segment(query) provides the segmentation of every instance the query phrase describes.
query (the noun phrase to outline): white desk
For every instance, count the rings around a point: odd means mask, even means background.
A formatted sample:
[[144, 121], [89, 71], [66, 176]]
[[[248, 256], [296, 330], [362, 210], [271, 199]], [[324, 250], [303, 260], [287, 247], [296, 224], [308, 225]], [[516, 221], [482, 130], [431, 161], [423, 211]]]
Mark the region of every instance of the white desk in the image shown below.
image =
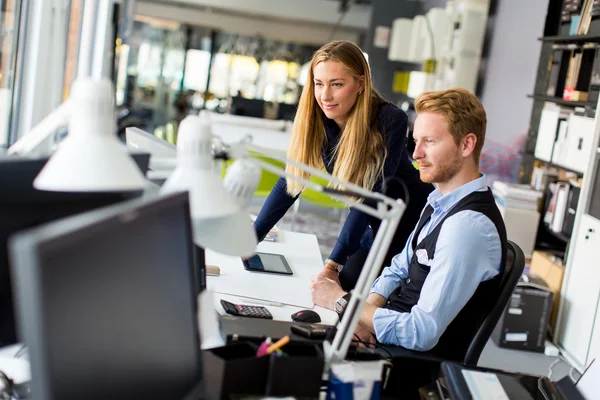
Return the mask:
[[218, 137], [226, 143], [230, 144], [238, 142], [246, 136], [251, 135], [253, 139], [252, 144], [282, 153], [287, 153], [291, 137], [290, 133], [262, 128], [229, 124], [225, 123], [213, 122], [212, 127], [212, 131], [213, 135]]
[[265, 306], [272, 313], [275, 320], [291, 321], [291, 314], [302, 309], [314, 309], [320, 316], [323, 324], [336, 324], [339, 318], [335, 312], [313, 305], [310, 292], [311, 277], [321, 272], [323, 262], [315, 235], [280, 231], [279, 242], [261, 242], [256, 249], [260, 252], [284, 254], [294, 273], [292, 276], [250, 272], [244, 269], [240, 258], [221, 255], [210, 251], [206, 251], [206, 264], [219, 266], [221, 270], [221, 275], [215, 277], [211, 276], [207, 277], [207, 287], [215, 293], [215, 306], [220, 313], [225, 314], [219, 302], [221, 298], [236, 303], [243, 303], [239, 296], [286, 304], [282, 307], [274, 306]]

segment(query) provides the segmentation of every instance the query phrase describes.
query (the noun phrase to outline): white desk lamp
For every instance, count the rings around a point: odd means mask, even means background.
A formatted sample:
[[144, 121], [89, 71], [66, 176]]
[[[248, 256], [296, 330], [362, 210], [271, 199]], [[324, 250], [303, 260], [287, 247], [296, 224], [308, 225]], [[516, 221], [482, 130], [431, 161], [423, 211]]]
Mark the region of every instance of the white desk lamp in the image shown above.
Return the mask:
[[[378, 218], [382, 221], [366, 260], [337, 332], [330, 346], [327, 341], [325, 347], [325, 372], [329, 371], [331, 364], [344, 360], [359, 321], [360, 313], [372, 286], [379, 273], [379, 267], [383, 262], [400, 220], [405, 210], [405, 204], [401, 199], [395, 200], [381, 194], [369, 191], [359, 186], [341, 180], [324, 172], [293, 160], [288, 159], [271, 150], [242, 142], [225, 148], [215, 156], [219, 158], [231, 158], [238, 159], [237, 163], [243, 161], [245, 165], [253, 164], [280, 176], [293, 179], [304, 185], [329, 196], [374, 217]], [[303, 178], [288, 174], [285, 170], [257, 158], [253, 158], [249, 152], [254, 152], [296, 167], [310, 174], [324, 179], [328, 182], [344, 189], [336, 189], [324, 186]], [[231, 168], [226, 177], [225, 182], [231, 192], [235, 186], [246, 192], [251, 189], [250, 184], [245, 189], [241, 189], [246, 178], [240, 174], [247, 173], [248, 169], [241, 166], [235, 169]], [[377, 208], [373, 208], [352, 198], [362, 198], [377, 203]]]
[[77, 192], [124, 191], [143, 190], [145, 183], [145, 178], [135, 163], [127, 153], [115, 134], [113, 83], [107, 79], [86, 79], [77, 79], [73, 84], [72, 93], [69, 103], [72, 109], [69, 121], [69, 133], [34, 181], [34, 187], [39, 190]]
[[[229, 255], [247, 257], [254, 254], [257, 243], [256, 235], [249, 216], [242, 208], [240, 204], [226, 191], [220, 178], [213, 170], [212, 145], [212, 136], [210, 122], [197, 116], [189, 115], [181, 122], [178, 129], [177, 154], [177, 167], [161, 188], [161, 193], [170, 193], [176, 191], [189, 191], [191, 212], [194, 234], [194, 240], [199, 246], [221, 253]], [[252, 184], [256, 187], [260, 174], [260, 168], [253, 166], [258, 172], [258, 177]]]

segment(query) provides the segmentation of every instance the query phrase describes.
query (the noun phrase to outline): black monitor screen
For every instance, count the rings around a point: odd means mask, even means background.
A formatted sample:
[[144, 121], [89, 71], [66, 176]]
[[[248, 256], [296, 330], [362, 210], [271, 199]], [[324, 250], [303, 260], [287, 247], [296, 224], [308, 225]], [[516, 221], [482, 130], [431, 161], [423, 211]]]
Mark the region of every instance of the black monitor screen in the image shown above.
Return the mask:
[[16, 274], [19, 319], [29, 351], [32, 367], [33, 397], [43, 399], [131, 399], [138, 398], [181, 399], [200, 379], [200, 348], [197, 320], [196, 293], [193, 265], [193, 247], [187, 194], [178, 194], [147, 202], [138, 200], [72, 217], [17, 235], [10, 244], [11, 260], [17, 269]]
[[[48, 158], [33, 158], [5, 157], [0, 159], [0, 322], [0, 347], [14, 343], [18, 341], [14, 318], [10, 272], [7, 249], [7, 240], [13, 233], [61, 218], [112, 204], [140, 196], [143, 191], [99, 193], [69, 193], [38, 191], [33, 186], [33, 181], [46, 163]], [[132, 156], [141, 171], [145, 174], [148, 168], [149, 160], [149, 154], [137, 153]]]

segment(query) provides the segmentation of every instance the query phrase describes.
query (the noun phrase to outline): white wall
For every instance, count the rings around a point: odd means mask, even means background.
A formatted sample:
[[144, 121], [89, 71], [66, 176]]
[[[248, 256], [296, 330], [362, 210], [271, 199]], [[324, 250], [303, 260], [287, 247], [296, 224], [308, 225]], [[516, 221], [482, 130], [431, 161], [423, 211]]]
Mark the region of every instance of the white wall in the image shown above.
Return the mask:
[[[171, 5], [169, 1], [157, 2], [136, 1], [136, 14], [177, 21], [183, 23], [216, 29], [249, 36], [260, 35], [268, 38], [305, 44], [322, 45], [330, 40], [333, 27], [339, 17], [337, 10], [338, 3], [330, 0], [256, 0], [252, 1], [240, 0], [186, 0]], [[360, 25], [365, 17], [370, 17], [370, 7], [359, 7], [354, 5], [337, 30], [334, 39], [344, 39], [358, 42], [360, 33], [364, 30]], [[218, 7], [206, 7], [211, 3], [219, 3]], [[233, 3], [238, 6], [233, 10]]]
[[527, 133], [530, 119], [533, 102], [527, 95], [533, 93], [541, 46], [537, 38], [543, 35], [544, 26], [549, 0], [498, 0], [489, 56], [487, 63], [481, 100], [487, 112], [488, 124], [486, 139], [502, 144], [511, 144], [519, 136]]

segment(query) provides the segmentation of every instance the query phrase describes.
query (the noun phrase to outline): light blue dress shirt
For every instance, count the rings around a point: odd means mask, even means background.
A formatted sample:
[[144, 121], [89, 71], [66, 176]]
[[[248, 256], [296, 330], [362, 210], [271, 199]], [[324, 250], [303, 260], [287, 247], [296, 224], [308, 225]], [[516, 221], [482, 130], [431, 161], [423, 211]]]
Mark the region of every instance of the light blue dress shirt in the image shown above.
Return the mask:
[[[375, 311], [373, 322], [377, 340], [382, 343], [402, 346], [408, 349], [423, 351], [432, 349], [448, 326], [466, 304], [475, 292], [479, 284], [496, 276], [501, 269], [501, 243], [497, 229], [490, 219], [481, 213], [470, 210], [463, 210], [446, 219], [439, 234], [434, 257], [430, 262], [430, 271], [423, 285], [419, 301], [408, 313], [379, 308]], [[466, 184], [443, 196], [437, 188], [428, 196], [428, 204], [432, 206], [434, 211], [429, 220], [423, 227], [418, 238], [418, 244], [427, 236], [461, 199], [474, 192], [487, 190], [486, 176], [482, 175], [477, 179]], [[372, 286], [371, 293], [376, 293], [387, 299], [408, 275], [408, 268], [413, 253], [412, 246], [413, 230], [403, 251], [392, 259], [391, 266], [385, 268], [380, 276]]]

